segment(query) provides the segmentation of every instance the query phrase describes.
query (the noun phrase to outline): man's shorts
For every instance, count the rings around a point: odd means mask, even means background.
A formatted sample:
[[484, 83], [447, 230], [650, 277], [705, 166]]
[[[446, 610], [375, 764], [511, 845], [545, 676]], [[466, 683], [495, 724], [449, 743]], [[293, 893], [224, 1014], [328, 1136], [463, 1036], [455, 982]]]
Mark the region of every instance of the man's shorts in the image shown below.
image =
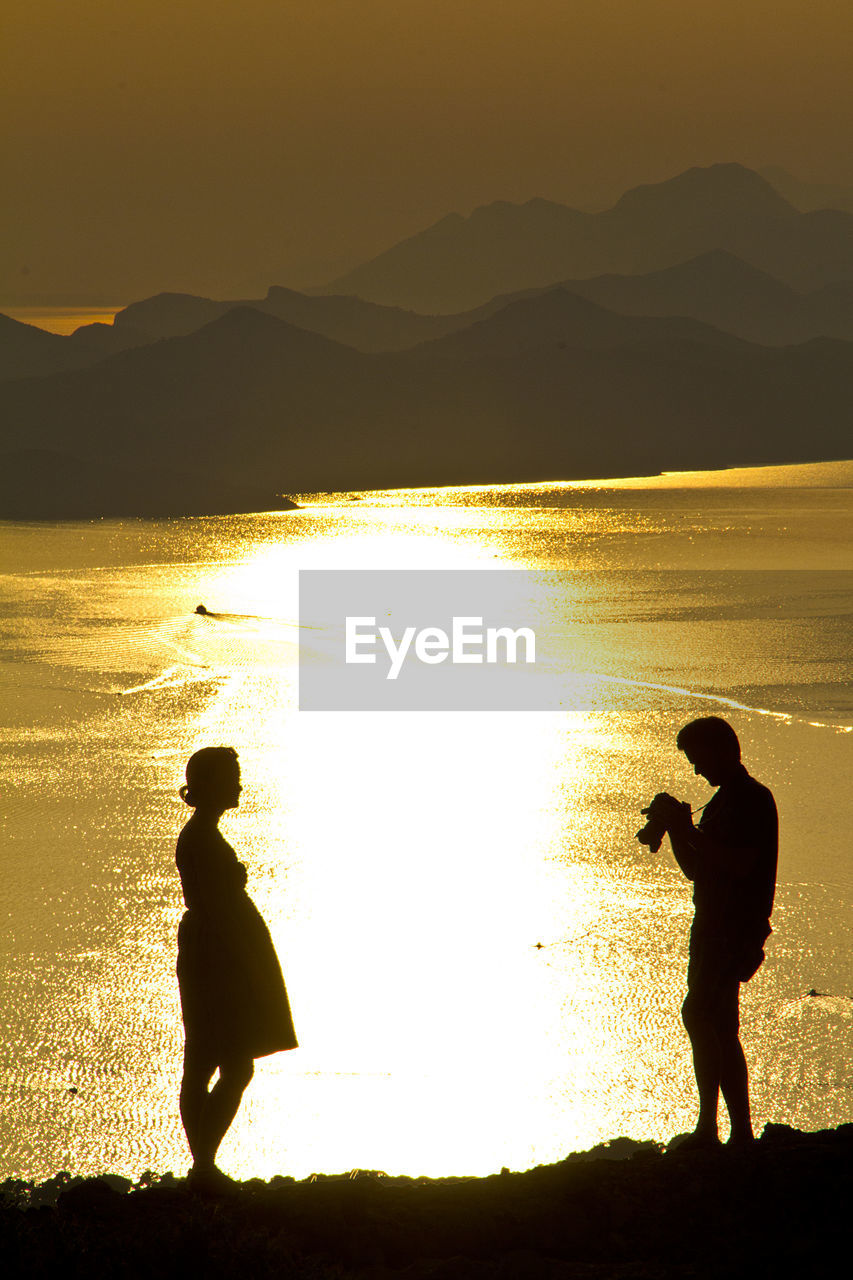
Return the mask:
[[731, 945], [729, 938], [724, 935], [696, 930], [695, 923], [691, 931], [687, 978], [688, 994], [684, 1004], [685, 1022], [691, 1017], [710, 1023], [720, 1032], [736, 1034], [739, 1028], [739, 991], [741, 979], [739, 975], [743, 970], [743, 958]]

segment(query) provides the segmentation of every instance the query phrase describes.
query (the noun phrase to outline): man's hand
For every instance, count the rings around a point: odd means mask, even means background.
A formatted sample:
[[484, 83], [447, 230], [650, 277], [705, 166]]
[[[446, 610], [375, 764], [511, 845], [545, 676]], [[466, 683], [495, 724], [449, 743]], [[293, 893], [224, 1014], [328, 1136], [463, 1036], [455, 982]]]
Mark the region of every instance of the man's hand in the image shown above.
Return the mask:
[[668, 793], [658, 793], [654, 798], [649, 807], [642, 811], [653, 822], [660, 825], [672, 835], [679, 836], [693, 830], [692, 814], [689, 803], [680, 801]]
[[694, 844], [696, 837], [696, 829], [693, 824], [690, 806], [667, 793], [658, 793], [646, 812], [649, 816], [649, 820], [657, 825], [659, 830], [668, 832], [674, 856], [683, 873], [690, 880], [695, 879], [697, 854]]

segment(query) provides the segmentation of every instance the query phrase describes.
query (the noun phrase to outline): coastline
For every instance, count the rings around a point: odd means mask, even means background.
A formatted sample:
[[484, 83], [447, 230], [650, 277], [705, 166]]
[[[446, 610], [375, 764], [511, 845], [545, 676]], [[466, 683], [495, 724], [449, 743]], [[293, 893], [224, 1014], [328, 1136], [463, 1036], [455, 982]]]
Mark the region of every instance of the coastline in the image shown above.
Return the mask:
[[817, 1275], [837, 1261], [846, 1233], [853, 1151], [853, 1123], [811, 1133], [771, 1123], [751, 1148], [680, 1153], [622, 1138], [549, 1166], [479, 1178], [409, 1178], [356, 1169], [348, 1174], [247, 1181], [217, 1196], [203, 1196], [172, 1175], [145, 1174], [136, 1185], [115, 1177], [72, 1179], [65, 1173], [40, 1186], [8, 1179], [0, 1188], [3, 1252], [15, 1272], [30, 1275], [121, 1277], [186, 1275], [196, 1269], [207, 1276], [251, 1275], [376, 1280], [398, 1276], [411, 1280], [491, 1277], [556, 1280], [571, 1277], [688, 1277]]
[[651, 494], [657, 491], [739, 491], [757, 489], [847, 490], [853, 485], [853, 463], [850, 459], [740, 466], [720, 466], [712, 469], [587, 478], [450, 483], [382, 488], [283, 491], [282, 486], [235, 482], [231, 477], [206, 477], [163, 465], [137, 467], [96, 459], [84, 459], [52, 449], [20, 448], [1, 454], [4, 470], [0, 483], [0, 523], [74, 523], [119, 520], [149, 520], [281, 513], [305, 507], [350, 505], [385, 506], [464, 505], [477, 498], [499, 505], [523, 505], [541, 490], [559, 503], [609, 492]]
[[490, 493], [509, 502], [520, 502], [540, 489], [554, 495], [593, 494], [601, 490], [614, 490], [619, 492], [665, 490], [737, 490], [761, 488], [844, 489], [853, 486], [853, 459], [843, 459], [797, 463], [773, 463], [744, 466], [722, 466], [710, 469], [683, 471], [662, 471], [641, 475], [612, 475], [608, 477], [564, 479], [551, 477], [519, 482], [472, 483], [368, 490], [356, 493], [345, 490], [325, 492], [298, 492], [293, 495], [300, 505], [331, 502], [336, 505], [357, 502], [372, 504], [397, 502], [401, 504], [463, 502], [468, 499]]

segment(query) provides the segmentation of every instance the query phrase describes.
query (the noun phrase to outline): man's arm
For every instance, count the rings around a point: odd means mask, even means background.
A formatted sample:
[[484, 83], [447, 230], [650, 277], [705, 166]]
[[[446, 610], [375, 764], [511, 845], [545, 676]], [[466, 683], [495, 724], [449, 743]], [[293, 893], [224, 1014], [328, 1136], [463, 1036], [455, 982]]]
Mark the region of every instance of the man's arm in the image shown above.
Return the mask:
[[689, 804], [681, 802], [667, 793], [657, 794], [649, 808], [643, 811], [652, 822], [659, 823], [669, 835], [673, 853], [680, 868], [688, 880], [694, 880], [697, 868], [697, 852], [694, 839], [698, 832], [693, 823]]
[[691, 881], [695, 880], [696, 873], [701, 855], [700, 849], [697, 849], [698, 830], [693, 824], [688, 805], [685, 804], [686, 814], [682, 820], [681, 816], [667, 828], [674, 857], [684, 875]]
[[706, 863], [735, 880], [749, 874], [761, 857], [762, 850], [775, 846], [777, 827], [775, 807], [772, 802], [763, 809], [757, 808], [744, 815], [743, 832], [745, 839], [743, 844], [722, 843], [700, 827], [694, 826], [689, 806], [666, 796], [666, 806], [662, 805], [661, 818], [666, 824], [675, 858], [687, 878], [694, 880], [699, 865]]

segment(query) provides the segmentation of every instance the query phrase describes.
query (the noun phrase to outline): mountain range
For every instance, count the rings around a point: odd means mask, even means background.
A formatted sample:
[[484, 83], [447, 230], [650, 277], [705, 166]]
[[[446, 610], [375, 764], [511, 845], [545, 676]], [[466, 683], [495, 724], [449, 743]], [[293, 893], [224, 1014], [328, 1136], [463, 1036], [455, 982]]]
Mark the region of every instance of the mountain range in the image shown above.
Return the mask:
[[[92, 366], [110, 355], [166, 338], [186, 335], [238, 307], [249, 307], [366, 352], [401, 350], [466, 329], [516, 300], [552, 290], [555, 285], [494, 297], [481, 306], [465, 312], [431, 316], [342, 296], [311, 296], [274, 285], [262, 300], [220, 301], [188, 295], [164, 293], [131, 305], [117, 314], [113, 325], [97, 324], [82, 327], [69, 337], [62, 337], [0, 315], [0, 381], [27, 376], [38, 376]], [[853, 281], [839, 281], [804, 295], [723, 250], [713, 250], [675, 266], [640, 275], [606, 275], [558, 282], [561, 289], [619, 315], [691, 318], [747, 340], [766, 345], [788, 345], [823, 336], [853, 340]]]
[[[631, 191], [604, 218], [534, 202], [534, 218], [552, 230], [539, 247], [538, 266], [520, 287], [465, 310], [431, 315], [343, 294], [305, 294], [275, 286], [263, 298], [240, 303], [164, 293], [128, 306], [108, 325], [85, 326], [66, 339], [0, 316], [0, 516], [12, 518], [226, 511], [282, 507], [281, 489], [297, 490], [566, 478], [755, 463], [806, 461], [849, 456], [853, 376], [853, 269], [804, 292], [717, 245], [689, 254], [700, 240], [764, 222], [802, 228], [802, 216], [761, 177], [733, 165], [691, 171], [670, 183]], [[599, 218], [587, 264], [605, 241], [625, 253], [667, 243], [675, 261], [649, 270], [540, 279], [562, 228], [572, 224], [575, 250], [580, 219]], [[497, 205], [484, 220], [493, 228], [514, 225], [522, 240], [495, 256], [496, 238], [486, 233], [477, 270], [522, 279], [530, 206]], [[443, 219], [447, 266], [477, 220]], [[700, 209], [699, 194], [717, 190], [717, 203]], [[411, 265], [410, 242], [403, 242], [398, 263]], [[425, 241], [431, 254], [442, 239]]]
[[501, 201], [476, 209], [468, 218], [453, 213], [322, 288], [320, 292], [354, 294], [366, 300], [428, 312], [451, 312], [472, 308], [499, 294], [573, 278], [658, 271], [714, 249], [723, 249], [803, 292], [853, 276], [853, 213], [828, 208], [801, 213], [764, 178], [736, 163], [693, 169], [665, 182], [638, 187], [626, 193], [612, 208], [599, 213], [585, 213], [538, 198], [521, 205]]

